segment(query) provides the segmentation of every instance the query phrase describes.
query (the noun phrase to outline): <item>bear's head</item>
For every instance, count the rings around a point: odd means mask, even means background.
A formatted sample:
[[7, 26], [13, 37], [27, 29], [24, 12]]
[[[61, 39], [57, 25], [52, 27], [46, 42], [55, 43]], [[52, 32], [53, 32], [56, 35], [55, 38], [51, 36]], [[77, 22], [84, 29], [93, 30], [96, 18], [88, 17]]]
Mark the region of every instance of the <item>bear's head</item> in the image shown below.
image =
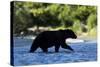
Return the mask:
[[69, 38], [76, 39], [77, 37], [78, 36], [74, 33], [75, 32], [70, 29], [65, 29], [67, 30], [63, 30], [63, 35], [65, 39]]

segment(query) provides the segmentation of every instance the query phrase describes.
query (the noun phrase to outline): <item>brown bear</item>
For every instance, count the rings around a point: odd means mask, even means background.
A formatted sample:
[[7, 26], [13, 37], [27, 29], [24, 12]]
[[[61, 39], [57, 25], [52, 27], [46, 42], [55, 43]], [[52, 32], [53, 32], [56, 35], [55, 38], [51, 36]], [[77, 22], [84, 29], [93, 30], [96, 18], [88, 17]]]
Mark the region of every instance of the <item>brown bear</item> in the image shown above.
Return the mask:
[[32, 44], [31, 49], [30, 47], [30, 52], [34, 52], [36, 49], [40, 47], [43, 51], [44, 52], [48, 52], [48, 48], [50, 47], [55, 46], [55, 52], [59, 52], [59, 48], [61, 45], [62, 48], [69, 49], [69, 50], [74, 51], [71, 47], [66, 44], [65, 41], [67, 38], [71, 38], [76, 39], [77, 37], [75, 33], [70, 29], [67, 29], [65, 30], [51, 31], [45, 31], [41, 33], [37, 36]]

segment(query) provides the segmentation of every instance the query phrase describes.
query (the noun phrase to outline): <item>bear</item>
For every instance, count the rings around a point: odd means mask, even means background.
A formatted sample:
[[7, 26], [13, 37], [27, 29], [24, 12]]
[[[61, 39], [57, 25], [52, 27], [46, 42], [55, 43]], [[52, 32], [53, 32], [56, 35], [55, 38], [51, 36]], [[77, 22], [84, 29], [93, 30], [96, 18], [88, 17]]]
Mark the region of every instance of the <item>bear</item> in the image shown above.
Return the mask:
[[74, 51], [72, 48], [65, 43], [65, 40], [68, 38], [76, 39], [77, 37], [75, 33], [70, 29], [65, 29], [67, 30], [62, 30], [50, 31], [46, 31], [42, 32], [37, 36], [33, 42], [29, 52], [34, 52], [37, 48], [41, 48], [43, 52], [47, 53], [48, 52], [48, 48], [54, 46], [55, 46], [55, 52], [59, 52], [59, 50], [60, 46], [65, 49], [70, 49], [68, 50]]

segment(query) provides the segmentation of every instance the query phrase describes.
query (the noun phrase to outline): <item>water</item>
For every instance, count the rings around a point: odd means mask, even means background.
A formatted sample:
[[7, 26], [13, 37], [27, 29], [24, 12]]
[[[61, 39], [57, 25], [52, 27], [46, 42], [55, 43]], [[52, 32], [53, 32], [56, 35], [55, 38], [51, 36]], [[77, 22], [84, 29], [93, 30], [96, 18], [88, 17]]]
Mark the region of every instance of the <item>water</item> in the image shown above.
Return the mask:
[[96, 40], [92, 40], [81, 43], [77, 43], [67, 44], [70, 45], [75, 51], [76, 52], [72, 52], [68, 50], [61, 48], [60, 49], [58, 53], [55, 53], [54, 48], [55, 47], [52, 47], [48, 49], [49, 51], [47, 54], [42, 52], [43, 51], [39, 48], [33, 53], [29, 53], [30, 48], [33, 40], [32, 39], [28, 39], [14, 38], [14, 65], [17, 66], [30, 65], [45, 64], [51, 64], [66, 63], [81, 62], [92, 61], [96, 61], [97, 59], [97, 44]]

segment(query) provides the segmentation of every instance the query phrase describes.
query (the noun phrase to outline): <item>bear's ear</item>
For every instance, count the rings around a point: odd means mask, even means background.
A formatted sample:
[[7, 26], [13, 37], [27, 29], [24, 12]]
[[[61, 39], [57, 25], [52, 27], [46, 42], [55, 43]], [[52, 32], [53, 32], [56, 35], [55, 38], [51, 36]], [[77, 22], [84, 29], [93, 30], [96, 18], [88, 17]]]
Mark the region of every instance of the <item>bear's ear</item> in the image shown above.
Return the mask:
[[60, 28], [59, 33], [63, 34], [64, 32], [65, 31], [61, 29]]
[[63, 30], [62, 29], [58, 30], [62, 32]]
[[65, 31], [70, 33], [74, 32], [70, 29], [66, 29]]
[[72, 30], [70, 29], [66, 29], [64, 30], [60, 30], [64, 36], [69, 36], [70, 34], [71, 32], [72, 34]]

